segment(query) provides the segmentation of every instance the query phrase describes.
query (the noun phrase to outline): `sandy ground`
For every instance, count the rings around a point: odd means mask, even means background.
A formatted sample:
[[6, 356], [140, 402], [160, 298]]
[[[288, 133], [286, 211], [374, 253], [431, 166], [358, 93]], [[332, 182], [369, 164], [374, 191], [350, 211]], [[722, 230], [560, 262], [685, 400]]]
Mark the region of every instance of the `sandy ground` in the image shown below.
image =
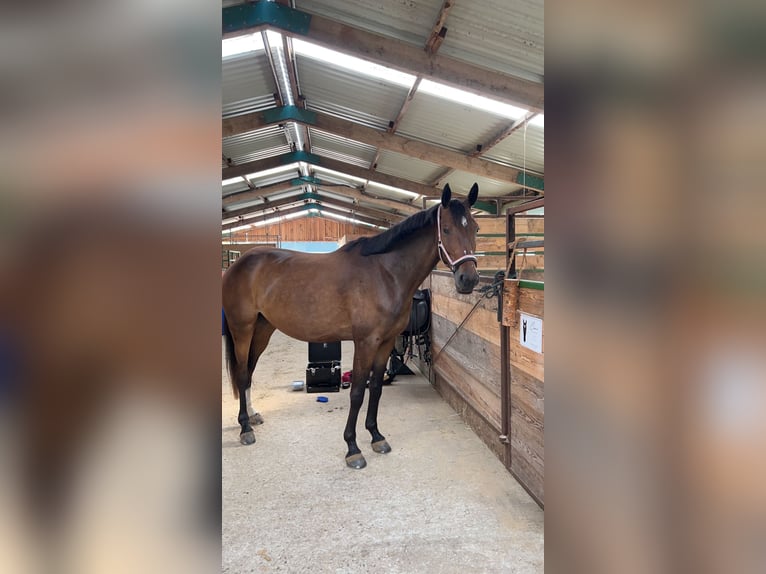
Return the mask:
[[[357, 471], [345, 467], [342, 434], [348, 411], [348, 390], [326, 394], [329, 403], [316, 402], [317, 395], [291, 391], [292, 380], [304, 380], [308, 345], [277, 332], [256, 368], [252, 396], [254, 408], [262, 414], [266, 423], [255, 428], [257, 442], [250, 446], [240, 446], [237, 406], [224, 368], [222, 390], [223, 572], [234, 574], [260, 572], [359, 574], [411, 573], [416, 574], [522, 573], [543, 572], [543, 513], [502, 465], [421, 375], [401, 377], [383, 389], [378, 425], [394, 450], [385, 456], [371, 451], [369, 434], [363, 426], [366, 401], [357, 427], [358, 441], [369, 466]], [[343, 342], [342, 370], [351, 370], [353, 343]]]

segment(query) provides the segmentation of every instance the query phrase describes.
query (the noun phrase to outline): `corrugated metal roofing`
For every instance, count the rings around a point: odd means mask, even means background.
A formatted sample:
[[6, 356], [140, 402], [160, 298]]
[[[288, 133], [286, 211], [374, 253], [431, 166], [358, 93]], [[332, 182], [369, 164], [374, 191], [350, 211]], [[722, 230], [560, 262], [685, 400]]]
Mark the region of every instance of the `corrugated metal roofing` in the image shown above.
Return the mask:
[[430, 183], [444, 169], [440, 165], [417, 159], [394, 152], [383, 150], [380, 155], [377, 166], [377, 171], [391, 175], [402, 177], [415, 182], [424, 183]]
[[474, 150], [477, 144], [484, 144], [502, 130], [511, 120], [469, 106], [463, 105], [429, 94], [417, 92], [410, 104], [397, 130], [397, 134], [437, 144], [437, 145], [468, 153]]
[[320, 111], [380, 129], [385, 129], [390, 121], [395, 119], [408, 91], [401, 86], [390, 84], [382, 80], [359, 74], [355, 74], [347, 69], [334, 66], [329, 63], [320, 61], [300, 55], [296, 59], [300, 84], [308, 109]]
[[527, 124], [525, 138], [524, 128], [519, 129], [488, 151], [482, 157], [519, 168], [525, 165], [527, 170], [542, 174], [544, 170], [544, 128], [532, 124]]
[[268, 60], [264, 52], [252, 52], [230, 57], [222, 60], [222, 91], [223, 117], [228, 117], [265, 109], [275, 105], [273, 97], [276, 87]]
[[281, 127], [277, 126], [270, 126], [261, 129], [229, 137], [223, 139], [223, 154], [231, 159], [236, 163], [243, 163], [286, 153], [291, 150]]
[[238, 180], [228, 184], [222, 186], [222, 192], [224, 197], [231, 194], [240, 192], [249, 189], [247, 185], [241, 177]]
[[446, 21], [447, 35], [438, 53], [509, 74], [535, 81], [542, 81], [544, 70], [544, 13], [543, 0], [474, 0], [470, 2], [455, 2]]
[[314, 128], [309, 129], [312, 146], [312, 152], [317, 155], [334, 159], [362, 167], [368, 167], [374, 157], [376, 149], [375, 147], [339, 136]]
[[[543, 79], [543, 0], [476, 0], [472, 2], [455, 2], [447, 18], [448, 34], [438, 54], [467, 61], [474, 65], [538, 81]], [[308, 108], [382, 130], [396, 117], [407, 95], [407, 87], [385, 80], [364, 75], [338, 61], [322, 61], [304, 46], [295, 52], [298, 80]], [[477, 144], [485, 144], [514, 122], [498, 113], [474, 108], [427, 92], [423, 89], [416, 94], [398, 127], [397, 134], [465, 153], [471, 153]], [[295, 0], [296, 8], [423, 47], [444, 0], [357, 0]], [[223, 117], [274, 107], [273, 94], [277, 89], [266, 54], [262, 50], [223, 59]], [[275, 126], [224, 139], [223, 152], [237, 164], [287, 153], [298, 136], [291, 121], [284, 128]], [[529, 172], [544, 173], [544, 127], [531, 124], [526, 129], [526, 147], [522, 128], [479, 157], [520, 169], [525, 162]], [[375, 147], [309, 127], [313, 154], [368, 168], [376, 153]], [[382, 149], [377, 162], [379, 172], [415, 182], [429, 184], [445, 170], [445, 166]], [[521, 189], [518, 184], [496, 181], [457, 171], [444, 178], [456, 190], [466, 191], [475, 180], [479, 183], [482, 197], [502, 196]], [[272, 172], [254, 182], [258, 187], [300, 176], [296, 166], [286, 171]], [[325, 170], [309, 165], [307, 169], [323, 180], [359, 184], [356, 178], [329, 173]], [[369, 191], [382, 197], [410, 200], [412, 196], [387, 188], [370, 185]], [[331, 187], [320, 192], [337, 203], [342, 201], [343, 188]], [[224, 187], [224, 194], [247, 188], [243, 182], [234, 182]], [[300, 193], [300, 188], [271, 197]], [[243, 0], [225, 0], [224, 4], [238, 4]]]
[[462, 195], [467, 194], [474, 182], [479, 184], [479, 198], [502, 196], [521, 189], [520, 185], [507, 182], [503, 182], [482, 177], [470, 173], [459, 171], [454, 171], [445, 178], [442, 183], [449, 183], [451, 190]]
[[251, 182], [258, 187], [261, 187], [291, 180], [300, 176], [300, 173], [297, 162], [296, 164], [290, 164], [264, 172], [260, 175], [249, 177]]
[[442, 0], [359, 0], [352, 2], [345, 0], [296, 0], [295, 4], [297, 9], [322, 15], [355, 27], [364, 29], [421, 46], [423, 46], [442, 6]]

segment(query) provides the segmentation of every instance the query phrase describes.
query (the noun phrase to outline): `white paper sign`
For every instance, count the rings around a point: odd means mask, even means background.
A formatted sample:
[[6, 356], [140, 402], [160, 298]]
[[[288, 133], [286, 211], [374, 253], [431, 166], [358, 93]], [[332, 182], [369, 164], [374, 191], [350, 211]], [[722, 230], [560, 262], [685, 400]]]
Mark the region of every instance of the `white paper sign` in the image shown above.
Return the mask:
[[519, 328], [519, 335], [521, 345], [538, 353], [542, 353], [542, 343], [543, 323], [542, 319], [522, 313], [520, 313]]

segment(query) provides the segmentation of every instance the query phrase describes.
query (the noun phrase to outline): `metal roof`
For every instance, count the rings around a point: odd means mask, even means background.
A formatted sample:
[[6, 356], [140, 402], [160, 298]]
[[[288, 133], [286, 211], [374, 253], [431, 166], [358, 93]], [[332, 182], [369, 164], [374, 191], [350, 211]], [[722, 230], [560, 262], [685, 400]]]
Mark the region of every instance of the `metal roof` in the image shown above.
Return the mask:
[[465, 152], [472, 152], [478, 144], [484, 144], [508, 124], [509, 120], [489, 112], [463, 105], [427, 93], [417, 92], [399, 126], [397, 133], [416, 139], [435, 143], [441, 146]]
[[544, 72], [543, 65], [544, 27], [543, 22], [544, 0], [473, 0], [469, 2], [455, 1], [447, 21], [448, 33], [438, 53], [465, 61], [478, 63], [484, 67], [504, 72], [511, 75], [542, 82]]
[[[327, 204], [347, 209], [351, 201], [375, 210], [396, 212], [396, 202], [409, 207], [422, 205], [420, 194], [437, 195], [441, 184], [449, 182], [454, 192], [465, 193], [475, 181], [479, 183], [481, 197], [494, 198], [521, 194], [524, 168], [533, 177], [531, 185], [540, 189], [544, 168], [544, 127], [533, 121], [524, 125], [519, 118], [528, 110], [512, 111], [471, 101], [470, 96], [447, 97], [448, 87], [426, 90], [427, 79], [408, 97], [408, 92], [417, 73], [397, 79], [365, 71], [366, 61], [357, 66], [347, 62], [348, 44], [342, 54], [313, 46], [311, 35], [297, 35], [291, 42], [295, 73], [286, 78], [290, 63], [277, 37], [270, 31], [273, 66], [263, 49], [226, 57], [223, 61], [222, 118], [237, 118], [237, 128], [225, 132], [238, 134], [223, 138], [223, 179], [228, 180], [222, 190], [229, 210], [251, 206], [262, 211], [268, 203], [258, 199], [234, 203], [237, 194], [262, 188], [270, 201], [318, 189]], [[448, 31], [442, 43], [434, 48], [438, 55], [479, 70], [498, 72], [540, 86], [543, 81], [543, 0], [480, 0], [471, 2], [453, 2], [443, 22]], [[443, 0], [293, 0], [293, 8], [357, 28], [361, 36], [369, 32], [402, 42], [421, 57], [444, 4]], [[247, 118], [276, 107], [274, 97], [279, 82], [283, 90], [293, 87], [297, 107], [342, 121], [318, 126], [309, 113], [276, 115], [247, 124]], [[250, 182], [226, 176], [227, 166], [247, 165]], [[360, 200], [359, 190], [363, 188], [381, 199]], [[270, 22], [265, 25], [277, 33], [296, 35]], [[357, 56], [374, 60], [378, 57], [374, 50]], [[468, 157], [470, 161], [456, 161], [456, 154]], [[280, 162], [300, 162], [281, 168]], [[225, 0], [224, 6], [242, 3]], [[278, 9], [294, 13], [287, 5]]]
[[403, 1], [399, 0], [295, 0], [295, 7], [300, 10], [325, 16], [351, 26], [374, 32], [381, 35], [402, 40], [420, 46], [424, 44], [442, 6], [442, 0]]
[[373, 159], [375, 154], [376, 148], [353, 140], [314, 128], [309, 129], [312, 146], [312, 152], [320, 156], [336, 159], [354, 165], [364, 167], [368, 167]]
[[361, 74], [356, 74], [346, 69], [318, 60], [302, 56], [296, 56], [297, 66], [302, 92], [306, 99], [306, 108], [323, 112], [384, 130], [388, 125], [389, 121], [395, 118], [407, 94], [407, 89], [384, 81]]
[[516, 131], [482, 156], [488, 159], [521, 168], [525, 166], [528, 171], [540, 174], [544, 173], [544, 130], [539, 126], [532, 124], [527, 124], [526, 129], [522, 128]]
[[222, 63], [222, 91], [223, 117], [229, 117], [253, 111], [258, 111], [275, 106], [273, 94], [276, 90], [276, 85], [265, 52], [261, 51], [225, 58]]

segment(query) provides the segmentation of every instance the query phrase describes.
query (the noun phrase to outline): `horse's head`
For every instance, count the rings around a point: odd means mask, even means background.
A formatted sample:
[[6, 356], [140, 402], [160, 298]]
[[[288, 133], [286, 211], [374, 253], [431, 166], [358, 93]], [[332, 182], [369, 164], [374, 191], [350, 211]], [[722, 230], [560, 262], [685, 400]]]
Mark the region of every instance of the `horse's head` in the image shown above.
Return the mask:
[[457, 291], [461, 293], [470, 293], [479, 281], [475, 251], [478, 226], [471, 214], [470, 208], [476, 202], [478, 195], [478, 185], [474, 182], [466, 201], [451, 200], [451, 190], [448, 184], [444, 186], [440, 205], [437, 209], [437, 235], [439, 258], [452, 270]]

